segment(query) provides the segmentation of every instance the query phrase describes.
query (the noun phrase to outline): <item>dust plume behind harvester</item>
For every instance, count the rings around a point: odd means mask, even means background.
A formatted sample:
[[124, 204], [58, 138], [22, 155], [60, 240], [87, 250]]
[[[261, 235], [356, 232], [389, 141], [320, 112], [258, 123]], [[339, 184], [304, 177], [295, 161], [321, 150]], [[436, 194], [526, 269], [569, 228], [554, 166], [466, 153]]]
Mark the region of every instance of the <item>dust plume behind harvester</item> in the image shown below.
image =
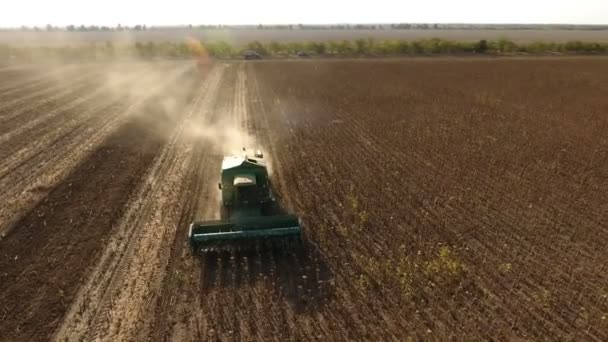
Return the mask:
[[221, 220], [193, 221], [189, 229], [189, 241], [194, 252], [209, 250], [226, 246], [244, 246], [249, 242], [256, 243], [267, 241], [272, 243], [293, 242], [299, 243], [301, 234], [301, 223], [297, 216], [283, 213], [271, 189], [267, 166], [262, 154], [259, 150], [251, 157], [243, 147], [242, 155], [225, 156], [222, 163], [221, 178], [219, 185], [221, 192]]

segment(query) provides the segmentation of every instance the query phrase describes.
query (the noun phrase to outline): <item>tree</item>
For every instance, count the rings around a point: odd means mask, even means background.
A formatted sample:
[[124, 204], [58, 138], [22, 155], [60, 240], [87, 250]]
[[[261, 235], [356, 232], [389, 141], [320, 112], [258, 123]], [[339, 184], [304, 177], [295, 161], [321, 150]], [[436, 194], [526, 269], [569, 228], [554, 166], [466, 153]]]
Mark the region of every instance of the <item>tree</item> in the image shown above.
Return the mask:
[[271, 41], [268, 45], [268, 49], [271, 55], [272, 54], [279, 54], [285, 51], [285, 49], [284, 45], [279, 43], [275, 41]]
[[115, 54], [115, 51], [113, 43], [110, 41], [106, 41], [105, 46], [105, 56], [108, 58], [113, 58]]
[[263, 44], [256, 40], [256, 41], [251, 42], [246, 46], [248, 50], [253, 50], [260, 54], [261, 55], [267, 55], [268, 53], [267, 49], [266, 48]]
[[498, 51], [503, 52], [512, 52], [516, 50], [517, 46], [515, 43], [505, 38], [500, 38], [497, 43], [497, 47]]
[[338, 44], [337, 48], [337, 52], [341, 54], [352, 54], [355, 50], [351, 42], [347, 40], [343, 40], [342, 42]]
[[486, 40], [485, 39], [481, 39], [475, 46], [474, 51], [477, 53], [486, 53], [486, 52], [488, 49], [488, 45]]
[[146, 57], [152, 58], [156, 56], [157, 52], [155, 43], [151, 41], [148, 41], [145, 46], [145, 49]]
[[143, 44], [140, 42], [136, 42], [135, 45], [135, 49], [139, 57], [144, 57], [145, 55], [145, 50]]
[[318, 43], [313, 43], [313, 50], [314, 50], [316, 54], [323, 55], [326, 53], [327, 47], [326, 49], [326, 44], [323, 42], [316, 42]]
[[368, 45], [366, 40], [362, 38], [355, 40], [356, 50], [356, 52], [360, 54], [364, 54], [369, 52]]
[[568, 41], [564, 46], [565, 50], [569, 52], [578, 52], [583, 50], [583, 43], [579, 41]]
[[530, 44], [521, 47], [521, 50], [532, 53], [543, 53], [551, 51], [554, 51], [555, 46], [551, 44], [539, 41], [537, 41]]
[[414, 41], [410, 44], [409, 51], [415, 54], [419, 54], [424, 52], [424, 47], [421, 41]]
[[304, 45], [302, 43], [296, 42], [291, 42], [286, 44], [286, 49], [289, 54], [295, 54], [298, 52], [303, 50], [304, 49]]
[[221, 42], [211, 43], [207, 44], [206, 46], [209, 52], [214, 56], [222, 58], [226, 58], [231, 57], [235, 55], [235, 52], [232, 46], [231, 46], [227, 43], [223, 41], [219, 41]]

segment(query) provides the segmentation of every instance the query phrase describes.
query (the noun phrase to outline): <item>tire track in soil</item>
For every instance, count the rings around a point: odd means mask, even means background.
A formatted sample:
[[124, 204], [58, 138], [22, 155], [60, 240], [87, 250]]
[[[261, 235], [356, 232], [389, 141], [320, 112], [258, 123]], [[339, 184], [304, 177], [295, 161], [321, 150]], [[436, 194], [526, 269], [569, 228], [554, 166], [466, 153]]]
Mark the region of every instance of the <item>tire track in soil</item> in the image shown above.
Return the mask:
[[[233, 321], [239, 309], [227, 302], [218, 301], [218, 288], [236, 286], [235, 263], [240, 257], [235, 251], [219, 252], [211, 252], [197, 259], [188, 249], [184, 247], [182, 257], [191, 260], [196, 268], [185, 271], [196, 276], [192, 280], [190, 292], [195, 301], [194, 309], [198, 314], [196, 322], [190, 322], [190, 328], [198, 332], [199, 336], [191, 336], [191, 339], [209, 339], [207, 331], [212, 328], [214, 320], [220, 319], [227, 323]], [[221, 201], [217, 187], [211, 186], [219, 178], [220, 162], [225, 152], [242, 147], [249, 147], [248, 133], [244, 128], [245, 124], [246, 110], [244, 106], [244, 77], [241, 63], [230, 64], [230, 74], [225, 85], [225, 96], [219, 101], [216, 112], [229, 113], [228, 120], [221, 117], [216, 125], [227, 126], [218, 128], [231, 130], [229, 138], [230, 142], [214, 141], [216, 153], [213, 157], [213, 164], [218, 165], [208, 172], [209, 178], [206, 189], [201, 189], [201, 193], [208, 200], [198, 201], [194, 214], [195, 218], [208, 219], [218, 218], [220, 202]], [[173, 339], [186, 335], [188, 331], [182, 327], [176, 326], [171, 335]], [[182, 298], [184, 307], [189, 298]], [[226, 313], [232, 309], [232, 313]]]
[[[277, 270], [284, 285], [276, 291], [284, 302], [279, 306], [283, 312], [283, 326], [278, 333], [282, 338], [317, 339], [321, 336], [349, 336], [330, 330], [335, 328], [322, 323], [330, 319], [327, 314], [327, 305], [331, 304], [335, 295], [333, 286], [334, 278], [325, 258], [316, 246], [305, 238], [304, 248], [296, 253], [290, 252], [288, 259], [281, 255], [277, 257], [278, 262]], [[270, 114], [266, 106], [269, 102], [276, 104], [276, 97], [272, 96], [268, 97], [261, 93], [260, 85], [253, 69], [248, 69], [250, 94], [248, 101], [250, 112], [255, 113], [254, 119], [250, 121], [250, 125], [273, 158], [272, 162], [275, 191], [286, 207], [292, 209], [298, 200], [297, 191], [291, 187], [293, 192], [288, 191], [287, 181], [282, 175], [284, 161], [279, 153], [276, 127], [271, 127], [269, 119]], [[308, 229], [314, 229], [304, 223], [304, 237]], [[281, 117], [287, 122], [287, 117]], [[295, 266], [297, 271], [292, 271]]]
[[[371, 303], [362, 307], [357, 302], [363, 294], [359, 293], [349, 282], [350, 275], [339, 271], [336, 277], [336, 297], [339, 298], [329, 309], [325, 309], [319, 317], [325, 316], [325, 320], [333, 325], [333, 329], [341, 332], [332, 331], [331, 336], [354, 336], [376, 336], [383, 339], [397, 339], [389, 332], [400, 330], [396, 327], [401, 324], [393, 320], [387, 314], [393, 305], [392, 300], [388, 300], [387, 303]], [[272, 114], [275, 120], [279, 117], [282, 122], [287, 122], [288, 126], [282, 126], [283, 130], [288, 130], [285, 134], [293, 133], [291, 126], [277, 97], [271, 91], [264, 94], [266, 104], [274, 104], [276, 113]], [[319, 204], [317, 210], [307, 209], [313, 215], [310, 219], [312, 224], [322, 225], [324, 223], [317, 218], [324, 217], [337, 224], [341, 221], [339, 213], [326, 211], [327, 207]], [[306, 168], [301, 168], [293, 165], [289, 167], [300, 170], [301, 178], [308, 179], [319, 184], [318, 175], [325, 175], [331, 178], [336, 177], [327, 170], [318, 170], [310, 174], [306, 174]], [[377, 326], [368, 327], [362, 322], [363, 317], [371, 317], [378, 322]], [[295, 193], [299, 193], [298, 185], [295, 181], [292, 185], [282, 181], [280, 186], [287, 186]], [[290, 139], [294, 145], [298, 146], [298, 137], [293, 135]], [[348, 263], [357, 262], [353, 257], [347, 257]], [[271, 132], [276, 132], [277, 122], [273, 122], [274, 130], [267, 130]], [[306, 230], [307, 234], [314, 236], [317, 232]], [[300, 208], [304, 207], [296, 198], [293, 204], [297, 203]], [[356, 160], [361, 151], [352, 156], [352, 160]], [[291, 106], [297, 107], [302, 105], [297, 103], [290, 103]], [[352, 307], [354, 310], [344, 310], [344, 307]], [[319, 325], [315, 329], [322, 329], [325, 325]], [[356, 142], [358, 138], [357, 134], [352, 141]], [[323, 214], [315, 217], [314, 212]], [[306, 200], [304, 194], [300, 200]], [[339, 270], [340, 266], [333, 265]], [[348, 327], [357, 327], [357, 329], [352, 329]], [[340, 304], [335, 306], [336, 302]], [[280, 146], [275, 144], [272, 146]], [[377, 248], [371, 244], [373, 248]]]
[[[186, 240], [187, 225], [183, 225], [182, 230], [177, 236], [183, 236], [183, 240], [174, 241], [169, 267], [166, 273], [162, 293], [156, 309], [156, 329], [149, 337], [153, 340], [271, 340], [280, 341], [297, 335], [296, 330], [307, 331], [310, 337], [314, 333], [309, 325], [298, 326], [309, 318], [301, 312], [310, 311], [317, 302], [311, 295], [311, 288], [320, 287], [327, 275], [322, 272], [322, 261], [309, 249], [294, 251], [273, 249], [263, 244], [254, 245], [252, 250], [234, 250], [205, 254], [198, 259], [190, 253]], [[261, 119], [261, 114], [251, 110], [260, 110], [251, 103], [258, 103], [260, 99], [255, 93], [250, 97], [251, 86], [243, 63], [231, 65], [230, 74], [226, 78], [229, 83], [224, 84], [223, 98], [218, 101], [216, 112], [230, 112], [234, 126], [241, 127], [243, 135], [237, 139], [244, 143], [253, 143], [249, 139], [263, 139], [266, 130], [254, 122]], [[221, 154], [210, 158], [218, 160], [214, 163], [205, 162], [203, 174], [207, 174], [207, 182], [199, 183], [196, 191], [204, 195], [192, 205], [194, 209], [186, 210], [181, 219], [187, 224], [193, 217], [204, 219], [217, 215], [219, 205], [213, 180], [217, 179]], [[228, 106], [230, 110], [221, 110]], [[321, 295], [315, 291], [313, 295]]]
[[[542, 334], [547, 335], [558, 333], [557, 336], [565, 331], [573, 329], [573, 327], [567, 327], [566, 323], [561, 317], [555, 316], [552, 317], [548, 314], [540, 315], [527, 308], [520, 312], [509, 312], [508, 316], [514, 316], [525, 317], [531, 315], [528, 319], [542, 321], [548, 317], [551, 317], [551, 320], [555, 326], [552, 330], [547, 330]], [[358, 121], [357, 121], [352, 124], [357, 129], [352, 132], [352, 136], [354, 139], [367, 136], [366, 141], [368, 141], [370, 146], [374, 146], [378, 148], [373, 152], [363, 153], [367, 155], [374, 155], [379, 156], [383, 154], [397, 154], [402, 153], [399, 148], [389, 149], [380, 149], [381, 144], [376, 137], [368, 134], [364, 128], [364, 125]], [[486, 227], [491, 227], [497, 223], [507, 228], [513, 224], [508, 221], [503, 221], [500, 215], [493, 215], [495, 222], [485, 222]], [[464, 208], [455, 207], [443, 212], [443, 217], [448, 217], [452, 214], [451, 212], [453, 209], [455, 216], [459, 212], [467, 211]], [[528, 280], [524, 280], [521, 285], [527, 284], [525, 286], [531, 289], [525, 292], [533, 293], [538, 285]], [[394, 169], [394, 166], [392, 166], [389, 158], [381, 158], [386, 161], [384, 166], [388, 169]], [[518, 241], [514, 242], [510, 242], [509, 245], [517, 246], [522, 245], [526, 245], [526, 243], [522, 241]], [[443, 321], [441, 318], [435, 317], [429, 317], [429, 322]], [[383, 170], [381, 169], [374, 170], [369, 170], [367, 174], [377, 174]], [[471, 219], [472, 223], [485, 218], [476, 216]], [[549, 264], [548, 260], [536, 266], [540, 269], [545, 264]], [[496, 229], [487, 230], [495, 233], [501, 230], [496, 227]], [[421, 161], [412, 163], [415, 165], [420, 165], [424, 163]], [[418, 190], [418, 192], [423, 193], [429, 191], [429, 189], [422, 190]], [[497, 276], [496, 283], [500, 283], [501, 281], [500, 277]], [[521, 296], [515, 293], [510, 293], [509, 296]], [[340, 110], [336, 109], [338, 118], [340, 118]], [[508, 218], [513, 222], [517, 222], [517, 219], [513, 218]], [[553, 274], [557, 274], [562, 273], [556, 269]], [[506, 307], [502, 308], [508, 310], [510, 305], [506, 305], [502, 304]], [[415, 173], [407, 171], [402, 174], [413, 174]], [[517, 229], [515, 226], [509, 230], [513, 231]], [[484, 258], [493, 257], [492, 255], [488, 256], [484, 256]], [[478, 233], [479, 237], [483, 235], [482, 233]], [[346, 121], [346, 116], [341, 118]], [[515, 238], [518, 236], [512, 236], [509, 238]], [[414, 158], [418, 158], [420, 156], [414, 156]], [[561, 333], [559, 329], [564, 329]], [[437, 177], [440, 178], [449, 178], [447, 177]], [[444, 234], [448, 234], [450, 232], [445, 232]], [[487, 274], [483, 277], [489, 277]], [[503, 240], [508, 241], [505, 237]], [[352, 158], [356, 158], [356, 156], [352, 156]], [[427, 156], [427, 160], [431, 157]], [[534, 263], [530, 260], [530, 264]], [[528, 301], [532, 301], [531, 297]], [[394, 159], [399, 160], [404, 158]], [[476, 250], [480, 250], [478, 247]], [[511, 292], [511, 290], [506, 291]]]
[[[181, 215], [176, 235], [172, 243], [170, 255], [163, 280], [160, 294], [155, 310], [153, 328], [147, 338], [154, 340], [201, 340], [202, 336], [199, 330], [200, 323], [204, 318], [204, 313], [197, 309], [201, 307], [199, 291], [199, 281], [201, 274], [204, 274], [197, 259], [192, 255], [187, 240], [188, 225], [194, 219], [219, 218], [217, 189], [216, 184], [222, 156], [216, 141], [204, 140], [195, 145], [192, 174], [186, 191], [183, 195], [187, 200]], [[209, 113], [200, 117], [198, 123], [204, 127], [218, 127], [218, 121], [225, 121], [222, 113], [231, 113], [234, 70], [233, 64], [226, 64], [222, 83], [219, 87], [218, 95]]]
[[[11, 172], [2, 176], [0, 183], [4, 191], [0, 194], [3, 204], [0, 208], [0, 241], [14, 228], [15, 224], [28, 209], [34, 206], [57, 184], [103, 141], [130, 116], [137, 112], [147, 101], [160, 93], [164, 89], [164, 85], [159, 85], [147, 94], [137, 99], [127, 99], [104, 108], [91, 120], [85, 121], [82, 127], [69, 131], [51, 144], [49, 148], [27, 159]], [[170, 83], [176, 81], [180, 75], [187, 71], [189, 67], [183, 67], [173, 71], [167, 78]], [[41, 144], [48, 142], [43, 139], [35, 143]], [[108, 113], [102, 116], [101, 112]]]
[[[435, 310], [427, 310], [421, 315], [427, 326], [433, 329], [434, 333], [442, 330], [451, 336], [463, 336], [473, 333], [478, 333], [474, 329], [471, 333], [471, 324], [475, 324], [478, 326], [494, 326], [493, 331], [509, 331], [511, 327], [516, 326], [517, 330], [521, 329], [523, 324], [511, 321], [497, 322], [487, 321], [487, 316], [479, 315], [480, 310], [478, 305], [484, 305], [485, 312], [489, 313], [498, 309], [502, 311], [500, 316], [509, 317], [518, 317], [526, 322], [532, 322], [529, 327], [523, 326], [524, 330], [534, 331], [534, 334], [528, 336], [536, 337], [549, 336], [561, 336], [568, 331], [577, 330], [574, 326], [567, 327], [561, 317], [552, 316], [547, 310], [539, 310], [528, 304], [533, 302], [533, 298], [526, 298], [527, 305], [523, 305], [511, 302], [507, 304], [503, 303], [496, 303], [496, 297], [487, 303], [471, 303], [477, 300], [472, 300], [465, 304], [465, 309], [454, 312]], [[374, 164], [370, 165], [366, 165], [362, 163], [358, 166], [364, 170], [363, 174], [384, 174], [393, 170], [403, 171], [409, 167], [410, 170], [415, 171], [416, 168], [411, 169], [412, 165], [422, 165], [434, 156], [433, 153], [410, 155], [416, 151], [408, 151], [404, 153], [402, 149], [397, 146], [391, 146], [386, 139], [378, 139], [382, 136], [382, 132], [374, 132], [377, 134], [370, 134], [369, 127], [373, 128], [373, 125], [366, 126], [366, 121], [359, 117], [354, 116], [354, 113], [340, 112], [339, 106], [333, 109], [338, 112], [336, 115], [342, 122], [355, 121], [343, 126], [344, 130], [345, 140], [350, 140], [355, 142], [359, 139], [363, 140], [364, 144], [354, 144], [353, 149], [341, 156], [345, 160], [357, 160], [357, 156], [364, 155], [374, 155], [384, 162], [378, 166]], [[495, 234], [503, 229], [501, 226], [506, 227], [508, 231], [516, 231], [521, 227], [526, 227], [525, 222], [516, 223], [513, 227], [513, 222], [518, 222], [517, 218], [504, 214], [497, 215], [489, 220], [481, 215], [474, 215], [470, 220], [474, 223], [480, 219], [488, 222], [483, 225], [487, 228], [480, 232], [476, 232], [477, 237], [481, 237], [488, 232]], [[430, 210], [433, 220], [437, 220], [443, 218], [447, 220], [457, 213], [471, 211], [466, 206], [458, 207], [458, 203], [451, 204], [442, 209], [438, 204], [434, 207], [440, 209], [439, 214], [434, 213]], [[533, 293], [543, 288], [534, 288], [540, 284], [529, 283], [530, 279], [522, 280], [518, 287], [512, 288], [508, 292], [501, 294], [506, 298], [513, 298], [522, 297], [522, 293], [516, 293], [523, 290], [526, 293]], [[530, 258], [525, 249], [535, 244], [520, 238], [526, 237], [523, 231], [510, 237], [511, 239], [518, 238], [518, 240], [509, 240], [509, 250], [516, 250], [521, 248], [525, 257]], [[379, 240], [376, 234], [369, 234], [369, 238], [378, 241], [364, 245], [371, 247], [366, 254], [371, 255], [383, 255], [377, 248], [388, 243]], [[335, 175], [323, 165], [315, 167], [318, 170], [312, 170], [311, 174], [305, 176], [302, 172], [306, 172], [306, 168], [301, 168], [302, 176], [297, 178], [313, 178], [315, 173], [327, 176], [334, 177]], [[533, 265], [534, 268], [541, 269], [550, 265], [550, 261], [551, 255], [547, 256], [533, 256], [533, 258], [540, 259], [540, 264], [534, 264], [532, 260], [527, 261], [528, 265]], [[433, 187], [427, 182], [420, 184], [421, 188], [416, 185], [412, 186], [411, 191], [418, 193], [431, 193]], [[498, 274], [494, 274], [497, 278], [488, 284], [486, 282], [486, 288], [491, 288], [492, 283], [499, 284], [506, 287], [510, 287], [509, 281], [504, 276], [502, 277]], [[306, 105], [296, 101], [296, 103], [289, 103], [290, 106], [285, 108], [293, 108], [293, 112], [303, 111]], [[486, 258], [492, 258], [491, 246], [497, 247], [490, 243], [489, 253], [479, 254], [484, 260], [478, 264], [486, 263]], [[591, 328], [591, 335], [588, 329], [586, 337], [601, 338], [602, 334]], [[400, 324], [403, 328], [398, 330], [391, 328], [385, 330], [392, 331], [403, 331], [412, 330], [410, 322], [404, 326]], [[447, 231], [443, 231], [439, 233], [449, 237], [450, 243], [457, 239], [453, 236], [454, 232]], [[495, 235], [484, 238], [489, 242], [492, 241], [503, 241], [502, 237], [497, 239]], [[411, 175], [415, 178], [425, 179], [415, 172], [402, 172], [400, 173], [404, 174]], [[399, 198], [390, 197], [390, 192], [384, 195], [388, 200], [387, 202], [399, 201]], [[378, 222], [375, 224], [379, 227], [390, 226], [391, 222], [383, 223]], [[309, 140], [304, 146], [307, 146], [306, 150], [315, 150]], [[451, 179], [448, 177], [441, 177], [433, 175], [434, 183], [441, 179]], [[408, 208], [403, 211], [415, 213], [420, 208]], [[563, 273], [558, 267], [552, 271], [552, 275]], [[292, 134], [293, 144], [297, 146], [298, 144], [297, 136]], [[374, 118], [381, 114], [372, 112], [368, 116]], [[519, 307], [517, 311], [509, 312], [510, 307]], [[398, 311], [393, 309], [389, 314], [394, 317]], [[370, 186], [370, 188], [382, 188], [382, 184], [380, 183], [375, 186]], [[498, 262], [488, 262], [488, 265], [496, 265], [501, 259], [497, 258]], [[489, 276], [480, 272], [482, 277], [486, 278], [484, 282], [488, 280]], [[383, 327], [383, 322], [373, 319], [379, 323], [378, 326]], [[376, 316], [375, 314], [371, 315], [365, 314], [368, 318]], [[438, 159], [436, 163], [431, 163], [437, 165], [442, 163]], [[430, 206], [426, 203], [420, 203], [421, 206]], [[317, 181], [317, 189], [322, 184]], [[467, 319], [471, 320], [467, 324], [463, 324]], [[352, 99], [344, 98], [345, 103]], [[482, 336], [494, 336], [486, 331], [487, 335]], [[296, 153], [299, 152], [302, 156], [304, 154], [296, 149]], [[383, 302], [390, 302], [390, 299], [383, 300]], [[403, 160], [409, 160], [408, 163], [403, 163]], [[408, 132], [408, 134], [416, 134], [416, 132]], [[490, 192], [490, 197], [496, 195]], [[501, 247], [499, 252], [505, 252]], [[415, 158], [413, 163], [410, 158]], [[360, 150], [360, 146], [366, 147]], [[583, 252], [577, 249], [577, 253]], [[499, 210], [493, 211], [498, 214]], [[578, 305], [574, 304], [575, 310]], [[292, 110], [286, 109], [289, 113]], [[587, 305], [580, 305], [587, 308]], [[576, 319], [571, 319], [572, 323]], [[353, 325], [359, 327], [363, 325]], [[511, 337], [518, 334], [512, 334]], [[531, 290], [526, 289], [528, 286]], [[318, 147], [322, 147], [319, 143]], [[505, 194], [504, 197], [509, 198]], [[408, 205], [407, 201], [404, 205]], [[583, 246], [583, 251], [586, 251]], [[433, 170], [434, 173], [438, 171]], [[480, 250], [476, 248], [473, 250]]]
[[[0, 336], [7, 340], [47, 340], [56, 328], [77, 293], [78, 288], [96, 257], [101, 251], [107, 237], [119, 220], [130, 193], [135, 190], [142, 181], [141, 175], [147, 170], [167, 139], [162, 133], [171, 123], [164, 113], [152, 110], [146, 112], [140, 111], [111, 134], [71, 173], [35, 208], [20, 220], [18, 229], [9, 234], [0, 244], [0, 283], [4, 284], [0, 291]], [[176, 79], [168, 78], [169, 82], [152, 93], [158, 96], [159, 92], [175, 83]]]
[[[394, 300], [389, 298], [385, 303], [370, 303], [362, 307], [359, 302], [362, 294], [350, 284], [350, 275], [339, 272], [336, 276], [336, 295], [340, 304], [322, 312], [319, 317], [325, 316], [325, 320], [334, 324], [340, 322], [340, 333], [332, 332], [330, 336], [367, 336], [375, 336], [379, 338], [393, 340], [398, 338], [391, 332], [407, 329], [402, 324], [391, 319], [391, 314], [400, 304]], [[277, 115], [282, 116], [282, 120], [287, 120], [284, 109], [271, 88], [269, 93], [265, 95], [266, 103], [274, 103]], [[310, 210], [310, 212], [320, 212], [336, 224], [343, 221], [338, 213], [326, 212], [326, 206], [320, 206], [318, 210]], [[357, 146], [357, 142], [363, 131], [359, 131], [352, 135], [351, 139], [346, 139], [353, 142], [353, 146]], [[372, 327], [365, 325], [363, 317], [372, 318], [379, 324]], [[301, 169], [302, 177], [318, 181], [317, 176], [313, 174], [304, 175], [305, 169]], [[355, 152], [349, 159], [355, 161], [360, 154], [369, 155], [354, 148]], [[356, 259], [351, 255], [341, 256], [350, 263], [357, 263]], [[371, 241], [366, 244], [370, 249], [377, 250], [377, 245]], [[293, 189], [298, 184], [290, 185], [285, 182], [281, 182], [280, 186], [286, 186]], [[332, 175], [331, 172], [317, 170], [318, 174]], [[298, 145], [298, 138], [292, 135], [293, 144]], [[290, 103], [293, 107], [303, 106], [298, 103]], [[321, 224], [318, 219], [312, 218], [313, 223]], [[319, 325], [315, 329], [322, 329], [323, 325]], [[368, 172], [365, 174], [377, 174], [377, 172]], [[272, 133], [277, 130], [267, 130]], [[346, 311], [344, 307], [352, 309]], [[356, 329], [349, 329], [349, 327], [356, 327]], [[303, 206], [298, 202], [299, 207]], [[334, 329], [339, 328], [334, 325]], [[316, 232], [308, 232], [314, 234]]]
[[219, 84], [222, 78], [223, 66], [217, 66], [210, 72], [205, 83], [172, 137], [170, 142], [155, 160], [154, 165], [146, 177], [146, 181], [137, 194], [127, 205], [128, 209], [95, 269], [56, 335], [57, 340], [82, 338], [98, 340], [138, 340], [138, 336], [144, 336], [150, 328], [151, 321], [150, 308], [154, 306], [168, 258], [171, 244], [174, 239], [181, 212], [188, 201], [183, 196], [193, 169], [195, 140], [188, 132], [190, 125], [202, 115], [206, 115], [216, 95]]
[[[188, 195], [189, 202], [181, 216], [181, 223], [172, 246], [170, 261], [167, 267], [160, 297], [155, 310], [155, 328], [148, 337], [153, 340], [204, 340], [206, 323], [209, 318], [208, 312], [203, 308], [203, 302], [209, 302], [214, 308], [216, 303], [214, 296], [208, 297], [201, 293], [206, 285], [225, 282], [229, 280], [225, 272], [218, 271], [226, 268], [227, 259], [216, 258], [198, 259], [192, 253], [187, 242], [187, 234], [188, 224], [194, 219], [211, 219], [219, 217], [219, 198], [217, 194], [216, 181], [220, 167], [222, 149], [219, 141], [210, 141], [207, 147], [199, 145], [198, 155], [196, 159], [200, 159], [199, 166], [194, 172], [195, 176], [191, 181], [193, 185]], [[235, 117], [240, 114], [235, 94], [236, 89], [235, 84], [237, 77], [234, 64], [228, 64], [225, 77], [211, 115], [203, 119], [205, 126], [215, 127], [220, 130], [230, 130]], [[228, 120], [221, 113], [229, 113]], [[241, 142], [242, 137], [231, 137]]]

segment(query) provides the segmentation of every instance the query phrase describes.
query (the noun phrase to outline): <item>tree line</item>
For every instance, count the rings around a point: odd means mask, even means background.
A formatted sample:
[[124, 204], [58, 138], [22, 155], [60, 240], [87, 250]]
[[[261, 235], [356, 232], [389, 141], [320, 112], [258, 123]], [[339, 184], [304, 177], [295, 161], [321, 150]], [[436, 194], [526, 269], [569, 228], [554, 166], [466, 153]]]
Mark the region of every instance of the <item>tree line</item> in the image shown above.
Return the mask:
[[604, 43], [573, 41], [561, 43], [549, 42], [516, 43], [508, 39], [482, 40], [475, 42], [466, 42], [446, 40], [437, 38], [413, 40], [376, 40], [368, 38], [364, 39], [333, 41], [279, 42], [264, 42], [254, 41], [238, 47], [223, 41], [215, 42], [195, 42], [196, 48], [193, 48], [193, 41], [175, 42], [164, 41], [160, 42], [140, 42], [118, 45], [111, 42], [94, 43], [68, 46], [12, 46], [0, 43], [0, 60], [34, 60], [42, 58], [65, 60], [103, 60], [130, 57], [148, 59], [162, 58], [175, 59], [196, 57], [202, 54], [218, 58], [239, 58], [245, 51], [252, 50], [265, 57], [286, 57], [295, 55], [306, 56], [343, 56], [347, 57], [366, 56], [371, 57], [417, 55], [465, 54], [601, 54], [608, 53], [608, 44]]

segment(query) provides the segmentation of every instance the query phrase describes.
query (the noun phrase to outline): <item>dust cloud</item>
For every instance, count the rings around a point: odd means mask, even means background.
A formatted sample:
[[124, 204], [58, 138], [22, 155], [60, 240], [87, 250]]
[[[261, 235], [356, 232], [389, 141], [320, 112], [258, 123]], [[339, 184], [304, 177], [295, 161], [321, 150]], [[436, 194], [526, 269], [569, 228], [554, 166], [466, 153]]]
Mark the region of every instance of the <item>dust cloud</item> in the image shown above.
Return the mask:
[[254, 153], [257, 149], [264, 151], [255, 142], [254, 138], [231, 120], [222, 120], [211, 123], [206, 123], [196, 124], [189, 127], [188, 132], [194, 138], [203, 140], [207, 144], [213, 146], [217, 153], [224, 155], [241, 155], [244, 147], [250, 153]]

